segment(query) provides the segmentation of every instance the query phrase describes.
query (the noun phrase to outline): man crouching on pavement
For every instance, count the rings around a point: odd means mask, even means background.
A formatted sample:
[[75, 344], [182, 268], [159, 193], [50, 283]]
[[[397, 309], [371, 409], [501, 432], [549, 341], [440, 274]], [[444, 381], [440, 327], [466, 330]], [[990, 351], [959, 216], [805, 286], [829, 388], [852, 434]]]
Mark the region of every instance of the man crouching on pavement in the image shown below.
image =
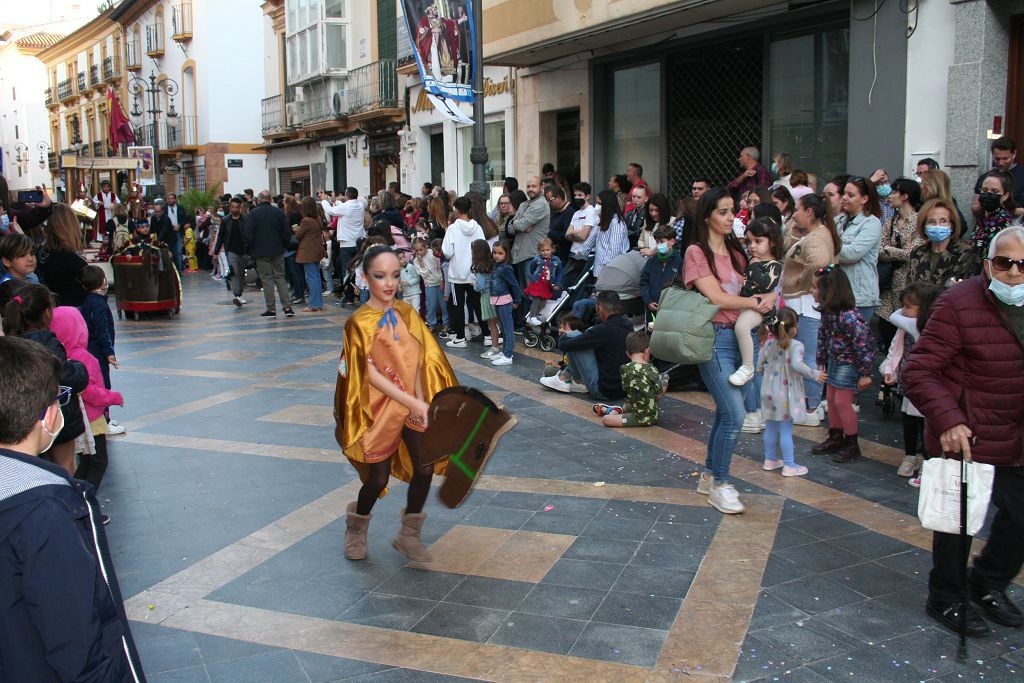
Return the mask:
[[50, 682], [55, 681], [145, 681], [129, 629], [92, 486], [69, 477], [64, 469], [36, 456], [48, 449], [64, 425], [59, 405], [74, 399], [69, 388], [59, 386], [60, 364], [55, 356], [38, 343], [15, 337], [0, 337], [0, 468], [0, 679], [12, 681]]

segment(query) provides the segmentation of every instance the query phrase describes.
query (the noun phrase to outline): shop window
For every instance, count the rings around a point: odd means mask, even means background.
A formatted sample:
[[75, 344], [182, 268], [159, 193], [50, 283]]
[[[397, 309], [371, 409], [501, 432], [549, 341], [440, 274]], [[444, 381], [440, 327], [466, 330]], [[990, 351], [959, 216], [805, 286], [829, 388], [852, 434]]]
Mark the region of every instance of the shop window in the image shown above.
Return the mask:
[[[505, 176], [505, 124], [504, 119], [485, 123], [485, 144], [488, 155], [488, 161], [485, 167], [485, 180], [489, 182], [503, 180]], [[468, 126], [460, 129], [462, 137], [462, 165], [466, 187], [473, 179], [473, 166], [470, 160], [470, 155], [473, 144], [473, 126]]]
[[603, 188], [610, 176], [614, 174], [625, 174], [628, 163], [638, 162], [643, 167], [645, 180], [657, 191], [661, 186], [660, 170], [664, 147], [662, 136], [662, 103], [661, 64], [657, 62], [612, 70], [606, 141], [606, 167], [600, 177], [591, 180], [595, 188]]

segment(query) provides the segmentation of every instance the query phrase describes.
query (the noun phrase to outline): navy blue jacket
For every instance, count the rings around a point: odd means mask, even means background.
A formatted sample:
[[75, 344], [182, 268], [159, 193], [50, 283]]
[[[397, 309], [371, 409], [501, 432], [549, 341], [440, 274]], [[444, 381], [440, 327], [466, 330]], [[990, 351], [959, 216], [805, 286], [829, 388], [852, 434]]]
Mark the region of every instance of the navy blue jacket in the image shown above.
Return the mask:
[[567, 353], [593, 349], [598, 366], [599, 384], [600, 392], [609, 399], [618, 399], [625, 396], [621, 380], [620, 367], [630, 360], [626, 352], [626, 338], [634, 329], [628, 318], [621, 313], [610, 316], [603, 322], [591, 327], [581, 334], [573, 336], [563, 335], [559, 337], [558, 348]]
[[507, 294], [511, 295], [515, 304], [519, 304], [521, 300], [522, 294], [521, 290], [512, 267], [505, 263], [496, 264], [490, 276], [490, 296], [500, 297]]
[[672, 255], [664, 262], [660, 261], [656, 254], [649, 257], [641, 272], [639, 287], [645, 306], [653, 302], [658, 302], [663, 289], [671, 284], [676, 274], [681, 273], [682, 261], [682, 256], [679, 250], [675, 249]]
[[243, 225], [243, 235], [251, 255], [256, 258], [263, 258], [283, 256], [293, 234], [288, 224], [286, 214], [280, 209], [265, 202], [256, 205], [247, 215], [247, 219]]
[[[84, 416], [80, 408], [80, 404], [76, 396], [87, 388], [88, 382], [88, 373], [85, 367], [81, 362], [67, 359], [66, 349], [49, 329], [25, 332], [21, 337], [38, 343], [45, 347], [58, 358], [61, 364], [60, 384], [71, 388], [74, 394], [66, 404], [60, 407], [64, 420], [64, 425], [55, 443], [65, 443], [74, 439], [85, 432]], [[0, 681], [5, 680], [0, 676]]]
[[86, 296], [80, 308], [88, 330], [88, 351], [103, 364], [109, 356], [115, 355], [114, 348], [115, 335], [113, 317], [107, 301], [107, 297], [90, 291]]
[[70, 681], [100, 683], [145, 680], [130, 632], [92, 485], [72, 478], [56, 464], [0, 448], [0, 615], [0, 681], [43, 683]]

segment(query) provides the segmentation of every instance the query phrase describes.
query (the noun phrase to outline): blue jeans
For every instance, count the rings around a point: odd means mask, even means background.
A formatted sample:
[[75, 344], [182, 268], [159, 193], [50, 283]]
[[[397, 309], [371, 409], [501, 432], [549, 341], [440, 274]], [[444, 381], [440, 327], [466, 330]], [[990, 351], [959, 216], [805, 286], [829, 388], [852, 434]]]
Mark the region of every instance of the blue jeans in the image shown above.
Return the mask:
[[[751, 381], [745, 386], [750, 388], [744, 388], [744, 406], [747, 413], [761, 409], [761, 386], [764, 374], [756, 373]], [[755, 368], [758, 361], [760, 350], [760, 343], [757, 330], [753, 330], [751, 334], [754, 339], [754, 357], [753, 357]]]
[[[566, 370], [571, 379], [587, 386], [588, 391], [593, 398], [598, 401], [607, 401], [599, 389], [599, 372], [595, 354], [593, 350], [588, 349], [580, 351], [569, 352]], [[567, 332], [565, 336], [576, 336], [582, 333], [578, 331]]]
[[794, 452], [792, 433], [793, 424], [791, 420], [784, 421], [766, 420], [764, 436], [764, 460], [777, 460], [780, 450], [783, 462], [786, 466], [795, 467]]
[[[819, 325], [821, 319], [798, 315], [798, 332], [795, 338], [804, 345], [804, 362], [812, 368], [816, 368], [816, 357]], [[807, 378], [803, 378], [808, 408], [815, 411], [821, 401], [822, 385], [817, 381]]]
[[320, 267], [318, 262], [300, 264], [303, 268], [305, 278], [305, 282], [308, 289], [308, 305], [312, 308], [323, 308], [323, 294], [320, 281]]
[[701, 377], [713, 399], [716, 407], [713, 425], [709, 436], [705, 471], [713, 473], [715, 482], [720, 484], [728, 482], [730, 462], [746, 412], [744, 404], [744, 391], [750, 387], [750, 382], [743, 388], [734, 386], [727, 379], [741, 365], [739, 348], [733, 328], [716, 328], [713, 355], [711, 360], [698, 366]]
[[870, 325], [871, 320], [874, 315], [877, 306], [860, 306], [856, 308], [861, 314], [864, 319], [864, 321]]
[[497, 313], [500, 331], [503, 338], [502, 351], [504, 356], [511, 358], [513, 355], [515, 340], [513, 314], [512, 304], [495, 305]]
[[592, 298], [584, 298], [575, 301], [572, 305], [572, 314], [574, 315], [582, 320], [586, 319], [590, 312], [596, 310], [596, 299]]
[[449, 319], [446, 305], [443, 300], [443, 294], [439, 285], [425, 287], [426, 302], [427, 324], [432, 327], [438, 323], [438, 310], [440, 312], [443, 323], [446, 327], [449, 323]]
[[180, 273], [184, 273], [183, 254], [183, 243], [180, 238], [177, 243], [170, 248], [175, 265]]

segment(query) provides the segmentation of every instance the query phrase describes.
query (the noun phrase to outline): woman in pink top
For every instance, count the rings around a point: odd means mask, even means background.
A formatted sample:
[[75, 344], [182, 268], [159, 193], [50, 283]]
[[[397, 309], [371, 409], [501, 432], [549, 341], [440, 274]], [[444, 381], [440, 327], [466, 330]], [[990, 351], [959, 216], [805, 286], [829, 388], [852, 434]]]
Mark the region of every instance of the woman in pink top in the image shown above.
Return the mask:
[[713, 187], [700, 197], [694, 228], [695, 241], [685, 252], [683, 270], [685, 286], [697, 290], [720, 309], [712, 319], [716, 329], [713, 358], [699, 367], [701, 376], [716, 404], [715, 417], [709, 437], [706, 463], [698, 483], [698, 492], [709, 496], [710, 504], [724, 514], [736, 514], [745, 511], [735, 489], [729, 482], [729, 465], [745, 415], [744, 388], [732, 385], [727, 379], [741, 364], [740, 353], [733, 327], [742, 309], [753, 309], [763, 313], [773, 308], [776, 294], [751, 297], [740, 297], [747, 257], [732, 230], [734, 215], [734, 202], [728, 190]]

